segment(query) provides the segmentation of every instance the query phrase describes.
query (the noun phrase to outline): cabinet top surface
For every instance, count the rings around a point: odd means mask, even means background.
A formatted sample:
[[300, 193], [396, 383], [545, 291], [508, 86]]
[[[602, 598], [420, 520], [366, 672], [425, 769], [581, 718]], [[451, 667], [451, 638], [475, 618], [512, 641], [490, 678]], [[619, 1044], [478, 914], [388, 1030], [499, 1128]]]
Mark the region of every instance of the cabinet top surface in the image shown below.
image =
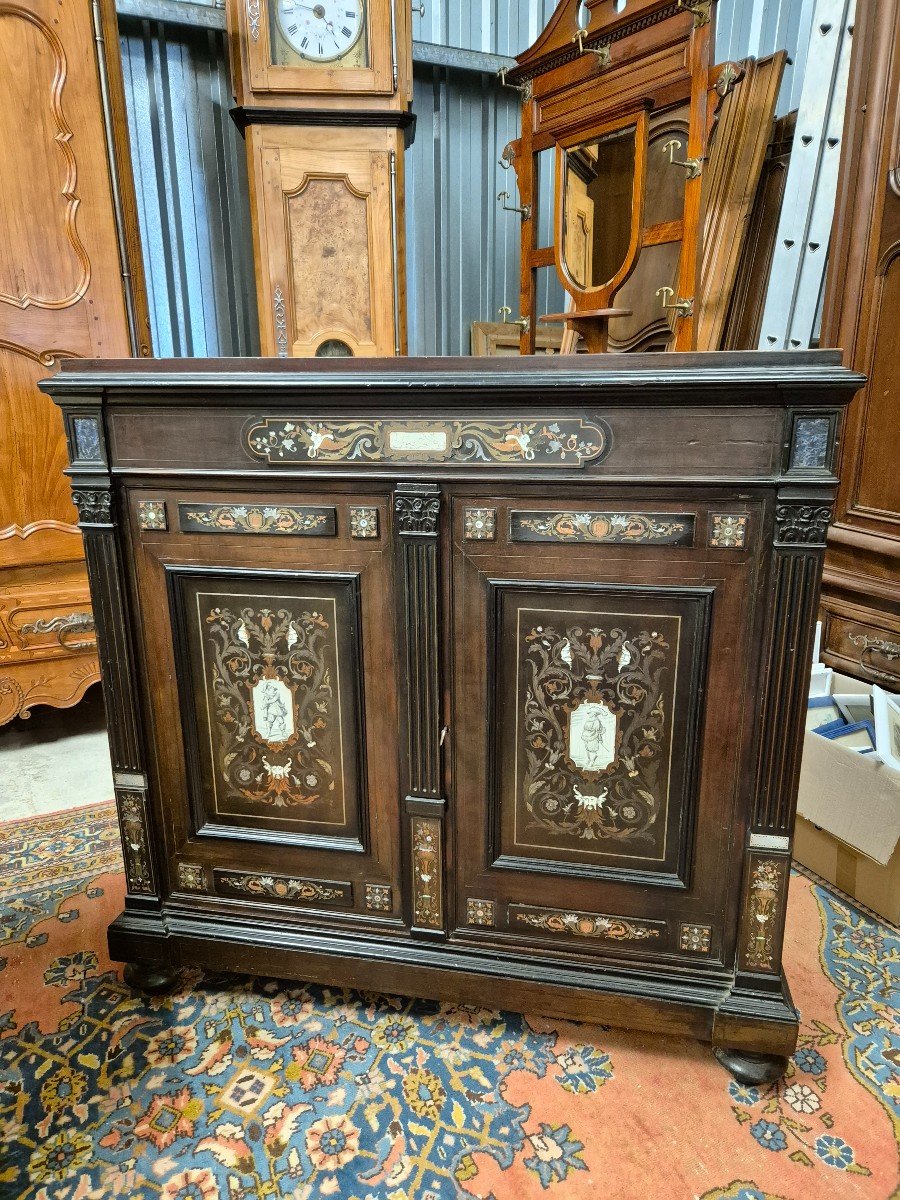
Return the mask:
[[575, 400], [596, 390], [603, 393], [603, 403], [635, 403], [634, 390], [641, 389], [640, 402], [657, 405], [821, 403], [824, 389], [830, 403], [845, 403], [865, 379], [842, 366], [840, 350], [792, 352], [731, 352], [612, 355], [366, 359], [162, 359], [66, 360], [57, 374], [40, 386], [55, 399], [157, 405], [188, 400], [203, 404], [238, 403], [265, 398], [266, 405], [294, 402], [304, 396], [332, 397], [359, 405], [389, 396], [394, 404], [444, 404], [450, 398], [502, 401], [522, 398]]

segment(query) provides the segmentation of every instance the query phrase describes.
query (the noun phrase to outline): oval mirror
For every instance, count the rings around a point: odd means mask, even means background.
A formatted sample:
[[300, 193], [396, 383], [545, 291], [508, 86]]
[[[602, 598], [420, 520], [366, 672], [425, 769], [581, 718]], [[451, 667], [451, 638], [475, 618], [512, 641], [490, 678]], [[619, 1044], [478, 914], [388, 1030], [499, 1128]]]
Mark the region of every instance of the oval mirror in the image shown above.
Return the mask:
[[626, 262], [632, 237], [632, 201], [636, 165], [637, 127], [633, 124], [569, 148], [565, 157], [563, 220], [563, 260], [568, 274], [576, 286], [586, 291], [598, 288], [612, 280]]

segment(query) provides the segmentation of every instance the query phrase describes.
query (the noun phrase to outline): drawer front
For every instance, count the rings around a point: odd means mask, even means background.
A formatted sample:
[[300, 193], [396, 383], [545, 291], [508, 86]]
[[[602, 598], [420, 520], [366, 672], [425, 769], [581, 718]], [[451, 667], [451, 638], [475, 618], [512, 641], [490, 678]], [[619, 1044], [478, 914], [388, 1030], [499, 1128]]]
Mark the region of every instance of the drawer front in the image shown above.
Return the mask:
[[758, 503], [685, 506], [662, 502], [579, 504], [501, 497], [474, 503], [460, 496], [454, 504], [453, 770], [457, 876], [456, 918], [458, 934], [529, 940], [558, 952], [721, 958], [728, 938], [730, 877], [739, 868], [735, 802], [742, 771], [748, 770], [754, 717], [742, 704], [757, 668], [754, 603], [759, 567], [753, 548], [762, 542], [763, 511]]
[[393, 637], [393, 573], [388, 549], [390, 508], [384, 495], [355, 496], [341, 493], [281, 496], [162, 492], [131, 494], [132, 536], [140, 542], [136, 560], [158, 772], [173, 891], [207, 894], [236, 905], [278, 905], [284, 914], [329, 912], [328, 923], [360, 916], [383, 921], [400, 912], [397, 852], [397, 678]]
[[95, 650], [96, 640], [87, 579], [83, 565], [54, 564], [29, 571], [27, 579], [0, 586], [0, 659], [46, 659], [71, 653], [83, 653]]
[[824, 626], [822, 642], [823, 657], [827, 663], [843, 673], [879, 684], [893, 691], [900, 691], [900, 619], [893, 615], [829, 598], [823, 599], [822, 612]]

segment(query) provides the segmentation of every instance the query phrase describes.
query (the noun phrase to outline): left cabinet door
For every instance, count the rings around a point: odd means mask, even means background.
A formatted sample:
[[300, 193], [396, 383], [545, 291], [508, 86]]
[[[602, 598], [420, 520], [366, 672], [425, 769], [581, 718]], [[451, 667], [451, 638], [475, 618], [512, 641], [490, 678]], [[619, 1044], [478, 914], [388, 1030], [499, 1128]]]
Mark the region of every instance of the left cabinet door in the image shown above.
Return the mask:
[[316, 920], [391, 919], [400, 909], [393, 572], [389, 548], [390, 507], [386, 495], [352, 496], [330, 492], [271, 495], [144, 490], [127, 495], [135, 557], [140, 629], [152, 722], [158, 814], [166, 840], [170, 893], [203, 893], [238, 904], [274, 904]]

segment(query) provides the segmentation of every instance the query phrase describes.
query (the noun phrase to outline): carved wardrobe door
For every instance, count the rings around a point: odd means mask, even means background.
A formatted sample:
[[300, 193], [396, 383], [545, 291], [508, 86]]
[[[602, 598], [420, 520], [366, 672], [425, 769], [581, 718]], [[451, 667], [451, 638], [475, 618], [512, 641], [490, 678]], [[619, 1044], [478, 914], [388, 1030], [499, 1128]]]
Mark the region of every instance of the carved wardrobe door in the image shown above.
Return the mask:
[[[36, 387], [65, 358], [131, 356], [146, 329], [140, 259], [134, 216], [114, 6], [106, 0], [94, 10], [90, 0], [0, 0], [0, 463], [0, 724], [38, 704], [73, 705], [99, 676], [82, 541], [65, 469], [67, 457], [60, 412]], [[100, 447], [89, 445], [93, 425], [81, 427], [83, 459], [100, 458]], [[130, 276], [132, 293], [127, 296], [123, 277]]]
[[267, 495], [180, 490], [131, 491], [127, 499], [131, 535], [136, 541], [138, 598], [156, 755], [155, 769], [167, 844], [168, 890], [202, 904], [204, 894], [242, 910], [247, 905], [280, 906], [279, 921], [301, 916], [334, 930], [365, 918], [389, 921], [400, 913], [399, 883], [396, 672], [389, 496], [347, 494], [335, 490]]
[[[609, 495], [591, 505], [567, 498], [563, 488], [549, 501], [544, 493], [454, 499], [453, 763], [457, 885], [455, 919], [458, 933], [526, 944], [542, 954], [649, 956], [674, 963], [702, 958], [714, 971], [733, 961], [734, 946], [727, 944], [742, 841], [733, 827], [739, 779], [748, 768], [754, 714], [742, 710], [756, 672], [754, 595], [760, 583], [751, 548], [764, 533], [765, 511], [760, 500], [685, 503]], [[486, 823], [480, 797], [489, 797]]]

